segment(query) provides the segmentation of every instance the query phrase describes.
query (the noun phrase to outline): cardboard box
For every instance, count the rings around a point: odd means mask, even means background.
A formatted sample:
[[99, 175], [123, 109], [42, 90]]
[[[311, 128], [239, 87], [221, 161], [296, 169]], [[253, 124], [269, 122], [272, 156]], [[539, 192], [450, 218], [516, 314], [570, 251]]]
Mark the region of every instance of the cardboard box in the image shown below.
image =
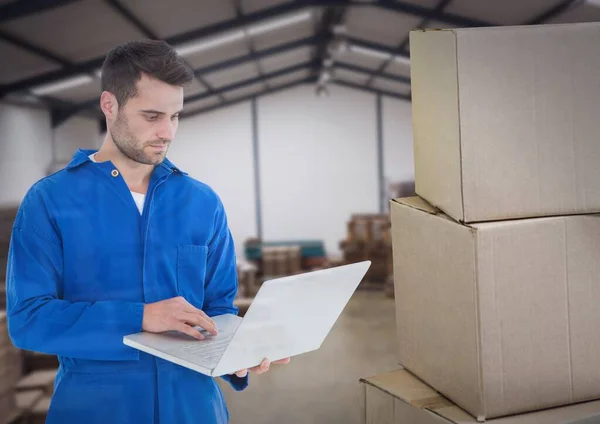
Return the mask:
[[600, 212], [600, 140], [600, 119], [591, 111], [600, 110], [600, 23], [440, 30], [419, 30], [410, 32], [411, 74], [416, 193], [461, 222], [476, 222], [514, 218]]
[[[382, 374], [361, 380], [363, 396], [363, 424], [476, 424], [477, 420], [408, 372], [403, 369]], [[489, 424], [591, 424], [600, 422], [600, 401], [592, 401], [575, 405], [489, 420]]]
[[417, 197], [391, 200], [396, 310], [401, 364], [470, 413], [481, 418], [490, 418], [600, 398], [600, 330], [600, 215], [581, 215], [461, 225]]

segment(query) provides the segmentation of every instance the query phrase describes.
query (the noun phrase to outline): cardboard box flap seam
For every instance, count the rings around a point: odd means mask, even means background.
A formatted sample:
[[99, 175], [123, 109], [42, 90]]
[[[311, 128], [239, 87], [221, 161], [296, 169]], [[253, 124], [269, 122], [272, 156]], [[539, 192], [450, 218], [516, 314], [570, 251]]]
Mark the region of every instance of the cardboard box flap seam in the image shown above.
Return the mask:
[[[566, 315], [567, 329], [572, 329], [571, 322], [570, 299], [569, 269], [568, 259], [568, 242], [569, 238], [567, 221], [563, 219], [564, 241], [565, 250], [564, 254], [565, 262], [565, 289]], [[567, 331], [568, 344], [567, 342], [569, 359], [568, 366], [570, 381], [569, 389], [570, 391], [570, 403], [573, 403], [574, 398], [573, 394], [574, 390], [573, 371], [573, 356], [572, 347], [571, 332]]]
[[[462, 140], [462, 131], [461, 124], [462, 120], [461, 105], [460, 99], [461, 95], [459, 80], [460, 71], [459, 66], [459, 45], [456, 32], [452, 31], [455, 38], [455, 47], [456, 51], [455, 58], [456, 80], [457, 94], [456, 98], [458, 114], [457, 119], [458, 124], [457, 126], [459, 142], [458, 144], [459, 156], [459, 165], [460, 179], [463, 183], [465, 181], [464, 162]], [[465, 208], [465, 184], [461, 183], [460, 186], [460, 196], [461, 220], [458, 220], [462, 223], [469, 221], [467, 218], [467, 211]]]
[[[479, 288], [479, 279], [478, 270], [480, 270], [479, 257], [479, 234], [474, 230], [473, 253], [475, 266], [473, 270], [474, 291], [476, 301], [474, 310], [476, 326], [477, 374], [477, 378], [479, 401], [482, 406], [482, 413], [483, 417], [487, 416], [487, 404], [486, 400], [484, 379], [483, 372], [483, 363], [482, 356], [483, 352], [482, 345], [481, 301], [481, 296]], [[504, 369], [502, 369], [501, 379], [503, 379], [504, 373]], [[504, 394], [502, 391], [502, 396], [504, 399]], [[479, 422], [481, 417], [477, 417]], [[493, 302], [496, 302], [495, 297]], [[505, 366], [502, 363], [502, 368]]]
[[410, 400], [403, 397], [397, 393], [384, 387], [378, 386], [377, 384], [361, 377], [360, 382], [368, 385], [384, 392], [393, 397], [398, 398], [410, 405], [417, 408], [431, 410], [454, 406], [454, 404], [443, 396], [444, 395], [438, 394], [433, 396]]
[[406, 207], [427, 213], [428, 214], [450, 222], [458, 224], [466, 228], [470, 228], [474, 234], [478, 231], [478, 223], [466, 223], [458, 221], [449, 216], [437, 207], [431, 204], [419, 196], [399, 198], [390, 200], [390, 202], [396, 203], [401, 206]]

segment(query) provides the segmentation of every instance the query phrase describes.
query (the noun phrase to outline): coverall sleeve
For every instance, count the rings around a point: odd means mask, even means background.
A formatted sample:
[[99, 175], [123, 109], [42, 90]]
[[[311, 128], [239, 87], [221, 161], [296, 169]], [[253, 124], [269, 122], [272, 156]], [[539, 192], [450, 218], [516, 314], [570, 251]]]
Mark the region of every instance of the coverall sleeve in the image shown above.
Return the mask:
[[[206, 275], [203, 311], [210, 316], [225, 314], [238, 314], [238, 309], [233, 303], [237, 293], [238, 285], [236, 259], [234, 243], [227, 222], [227, 218], [222, 204], [219, 200], [215, 218], [215, 234], [209, 245]], [[234, 390], [240, 391], [248, 387], [249, 377], [240, 378], [234, 375], [224, 375], [223, 379], [229, 382]]]
[[144, 305], [140, 303], [121, 301], [72, 302], [61, 299], [63, 266], [63, 252], [60, 238], [39, 194], [35, 195], [30, 192], [22, 203], [11, 236], [7, 272], [7, 313], [9, 334], [14, 345], [19, 348], [54, 355], [96, 360], [138, 360], [138, 352], [124, 345], [122, 339], [124, 335], [141, 331]]

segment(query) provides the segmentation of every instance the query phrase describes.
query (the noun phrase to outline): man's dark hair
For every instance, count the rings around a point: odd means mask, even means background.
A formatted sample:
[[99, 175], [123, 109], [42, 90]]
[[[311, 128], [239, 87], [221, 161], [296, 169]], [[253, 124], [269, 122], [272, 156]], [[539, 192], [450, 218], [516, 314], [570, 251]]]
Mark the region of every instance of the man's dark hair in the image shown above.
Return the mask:
[[171, 85], [185, 86], [193, 79], [194, 73], [187, 63], [178, 55], [174, 48], [164, 41], [154, 40], [146, 40], [142, 41], [135, 41], [120, 45], [114, 48], [108, 53], [102, 66], [101, 85], [103, 91], [108, 91], [115, 95], [120, 106], [124, 106], [128, 99], [136, 96], [136, 83], [141, 77], [142, 73]]

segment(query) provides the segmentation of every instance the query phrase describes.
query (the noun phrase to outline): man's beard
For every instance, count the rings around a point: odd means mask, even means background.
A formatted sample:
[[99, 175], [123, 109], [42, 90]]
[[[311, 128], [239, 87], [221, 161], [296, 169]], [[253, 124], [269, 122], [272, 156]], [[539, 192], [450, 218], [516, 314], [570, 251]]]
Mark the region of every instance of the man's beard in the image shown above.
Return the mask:
[[121, 114], [119, 113], [113, 129], [110, 130], [111, 136], [116, 146], [122, 154], [131, 160], [144, 165], [158, 165], [163, 161], [166, 154], [166, 150], [163, 154], [158, 153], [153, 155], [149, 155], [143, 151], [143, 147], [147, 144], [163, 144], [165, 140], [157, 140], [147, 143], [140, 143], [130, 132], [126, 118]]

